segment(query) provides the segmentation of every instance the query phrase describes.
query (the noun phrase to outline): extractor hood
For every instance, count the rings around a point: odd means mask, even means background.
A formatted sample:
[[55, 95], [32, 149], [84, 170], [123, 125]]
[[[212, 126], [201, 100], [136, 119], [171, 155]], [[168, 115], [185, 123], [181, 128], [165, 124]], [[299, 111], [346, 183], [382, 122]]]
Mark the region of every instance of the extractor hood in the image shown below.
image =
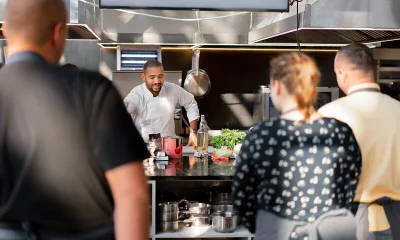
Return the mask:
[[[68, 39], [73, 40], [101, 40], [102, 31], [98, 24], [99, 20], [100, 11], [97, 6], [95, 9], [93, 6], [85, 4], [85, 3], [79, 0], [64, 0], [67, 4], [66, 6], [68, 11], [69, 17], [69, 21], [67, 22], [69, 37], [68, 35]], [[5, 18], [5, 6], [7, 1], [4, 0], [0, 0], [0, 40], [5, 39], [3, 33], [2, 28]]]
[[[98, 40], [100, 39], [90, 27], [86, 24], [79, 24], [69, 23], [67, 24], [68, 32], [68, 39], [71, 40]], [[4, 22], [0, 22], [0, 39], [5, 39], [4, 34], [3, 36], [2, 26]]]
[[291, 11], [292, 15], [281, 20], [273, 21], [279, 18], [282, 13], [270, 13], [275, 16], [269, 16], [270, 21], [264, 21], [255, 29], [249, 32], [249, 43], [296, 43], [298, 38], [299, 42], [305, 44], [314, 44], [341, 45], [355, 42], [364, 43], [371, 43], [395, 40], [400, 39], [400, 0], [318, 0], [311, 4], [306, 4], [297, 17], [296, 11]]

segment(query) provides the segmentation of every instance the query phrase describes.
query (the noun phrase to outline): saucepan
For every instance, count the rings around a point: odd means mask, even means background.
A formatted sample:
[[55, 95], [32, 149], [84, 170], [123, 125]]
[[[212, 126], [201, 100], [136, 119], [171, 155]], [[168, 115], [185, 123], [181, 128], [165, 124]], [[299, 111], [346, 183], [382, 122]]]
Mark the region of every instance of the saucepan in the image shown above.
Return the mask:
[[224, 233], [228, 233], [233, 232], [236, 230], [238, 222], [238, 217], [237, 213], [231, 212], [214, 212], [212, 215], [212, 228], [217, 232]]
[[209, 92], [211, 88], [211, 83], [210, 79], [208, 75], [204, 70], [200, 69], [199, 68], [199, 61], [200, 51], [196, 48], [192, 57], [192, 68], [187, 74], [184, 84], [184, 89], [194, 95], [195, 98], [202, 98], [206, 96]]
[[180, 212], [185, 213], [194, 214], [209, 215], [211, 211], [211, 206], [210, 204], [195, 202], [190, 202], [186, 201], [187, 205], [185, 209], [184, 207]]

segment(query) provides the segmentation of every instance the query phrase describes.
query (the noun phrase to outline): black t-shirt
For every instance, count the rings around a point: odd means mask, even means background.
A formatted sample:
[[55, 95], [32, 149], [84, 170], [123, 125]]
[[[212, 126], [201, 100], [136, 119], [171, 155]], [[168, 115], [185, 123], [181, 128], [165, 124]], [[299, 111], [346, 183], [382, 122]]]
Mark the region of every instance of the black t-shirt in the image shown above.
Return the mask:
[[41, 62], [26, 61], [9, 64], [3, 67], [0, 72], [0, 222], [19, 222], [23, 220], [30, 221], [42, 229], [57, 233], [74, 233], [110, 224], [112, 220], [113, 210], [113, 198], [105, 175], [106, 171], [130, 162], [141, 161], [150, 155], [124, 106], [120, 96], [110, 81], [97, 73], [88, 71], [76, 71]]

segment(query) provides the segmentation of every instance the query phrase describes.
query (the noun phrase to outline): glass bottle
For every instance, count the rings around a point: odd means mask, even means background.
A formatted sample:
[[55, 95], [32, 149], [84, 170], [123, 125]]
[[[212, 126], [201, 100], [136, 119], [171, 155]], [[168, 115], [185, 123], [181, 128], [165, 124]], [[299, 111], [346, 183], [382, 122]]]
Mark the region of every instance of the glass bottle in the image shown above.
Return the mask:
[[200, 127], [199, 128], [197, 134], [197, 151], [200, 152], [207, 153], [208, 147], [208, 130], [206, 121], [204, 115], [201, 115]]

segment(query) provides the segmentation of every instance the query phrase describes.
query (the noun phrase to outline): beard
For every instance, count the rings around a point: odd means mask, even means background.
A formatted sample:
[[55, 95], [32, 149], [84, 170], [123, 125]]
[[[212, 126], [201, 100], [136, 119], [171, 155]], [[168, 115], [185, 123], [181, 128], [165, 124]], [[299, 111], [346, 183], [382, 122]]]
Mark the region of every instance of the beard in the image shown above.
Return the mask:
[[162, 84], [160, 83], [158, 84], [151, 84], [151, 88], [150, 89], [154, 92], [159, 92], [161, 90], [162, 86]]

